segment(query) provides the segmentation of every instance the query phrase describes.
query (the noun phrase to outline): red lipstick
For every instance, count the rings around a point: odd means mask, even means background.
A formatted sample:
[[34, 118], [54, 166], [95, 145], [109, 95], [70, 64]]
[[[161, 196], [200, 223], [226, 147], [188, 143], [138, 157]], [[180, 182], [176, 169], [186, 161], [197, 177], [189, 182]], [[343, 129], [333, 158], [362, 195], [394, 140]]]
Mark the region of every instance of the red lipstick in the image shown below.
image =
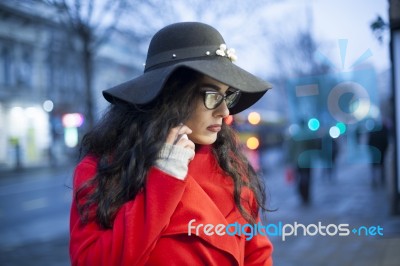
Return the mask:
[[221, 129], [221, 125], [219, 124], [213, 124], [215, 125], [211, 125], [207, 127], [207, 131], [208, 130], [212, 132], [219, 132]]

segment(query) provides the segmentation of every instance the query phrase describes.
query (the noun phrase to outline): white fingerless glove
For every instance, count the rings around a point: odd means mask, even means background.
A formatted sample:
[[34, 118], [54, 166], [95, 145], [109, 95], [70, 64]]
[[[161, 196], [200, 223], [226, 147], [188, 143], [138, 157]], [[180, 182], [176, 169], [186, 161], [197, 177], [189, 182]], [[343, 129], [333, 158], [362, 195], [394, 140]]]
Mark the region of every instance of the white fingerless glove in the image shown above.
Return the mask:
[[156, 161], [155, 166], [164, 172], [173, 176], [181, 180], [184, 180], [187, 174], [188, 170], [188, 162], [194, 158], [195, 152], [191, 149], [185, 148], [181, 146], [172, 145], [167, 143], [165, 143], [159, 153]]

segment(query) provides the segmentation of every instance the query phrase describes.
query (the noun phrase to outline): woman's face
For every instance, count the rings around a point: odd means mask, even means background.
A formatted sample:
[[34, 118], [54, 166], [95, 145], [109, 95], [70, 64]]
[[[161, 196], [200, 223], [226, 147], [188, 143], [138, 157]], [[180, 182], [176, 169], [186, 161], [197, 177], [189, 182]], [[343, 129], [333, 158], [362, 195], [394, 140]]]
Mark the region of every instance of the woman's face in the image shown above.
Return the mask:
[[219, 106], [214, 109], [210, 110], [205, 107], [204, 100], [204, 91], [217, 91], [223, 94], [225, 94], [229, 87], [228, 86], [209, 77], [204, 76], [201, 80], [200, 92], [198, 98], [195, 102], [194, 111], [185, 124], [192, 130], [192, 133], [188, 136], [190, 140], [194, 142], [195, 144], [206, 145], [212, 144], [216, 141], [218, 132], [221, 130], [222, 120], [229, 115], [229, 110], [224, 100]]

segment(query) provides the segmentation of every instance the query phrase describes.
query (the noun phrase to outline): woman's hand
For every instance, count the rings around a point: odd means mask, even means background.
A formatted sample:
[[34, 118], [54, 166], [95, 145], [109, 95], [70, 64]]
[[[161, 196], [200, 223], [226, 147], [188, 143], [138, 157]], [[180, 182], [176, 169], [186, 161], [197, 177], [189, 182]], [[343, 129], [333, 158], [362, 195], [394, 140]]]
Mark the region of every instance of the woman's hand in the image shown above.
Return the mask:
[[195, 155], [195, 144], [187, 138], [187, 134], [191, 134], [192, 130], [188, 127], [182, 124], [179, 126], [171, 129], [167, 137], [166, 142], [163, 146], [158, 155], [158, 158], [155, 162], [155, 166], [161, 170], [177, 178], [178, 179], [183, 180], [186, 178], [188, 171], [188, 165]]
[[195, 149], [195, 145], [192, 141], [188, 139], [187, 135], [192, 133], [192, 131], [190, 128], [183, 124], [179, 126], [171, 129], [167, 137], [166, 142], [167, 143], [173, 145], [179, 146], [190, 149], [194, 150]]

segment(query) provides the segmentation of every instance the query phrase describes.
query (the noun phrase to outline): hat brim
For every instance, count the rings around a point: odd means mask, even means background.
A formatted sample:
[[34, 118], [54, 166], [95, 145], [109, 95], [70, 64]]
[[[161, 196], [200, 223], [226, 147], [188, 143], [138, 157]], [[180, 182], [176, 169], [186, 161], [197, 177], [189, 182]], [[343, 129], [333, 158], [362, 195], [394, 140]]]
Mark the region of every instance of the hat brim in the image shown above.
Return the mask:
[[179, 68], [184, 67], [194, 70], [236, 89], [240, 90], [242, 94], [238, 102], [234, 107], [230, 108], [230, 114], [236, 114], [248, 108], [258, 101], [265, 93], [268, 89], [272, 88], [271, 84], [255, 76], [232, 63], [229, 59], [222, 57], [215, 57], [214, 59], [202, 60], [194, 60], [178, 62], [172, 65], [145, 72], [143, 75], [116, 86], [110, 89], [103, 91], [103, 95], [108, 102], [113, 103], [118, 103], [118, 101], [125, 101], [134, 104], [145, 104], [151, 101], [160, 93], [166, 82], [173, 72]]

